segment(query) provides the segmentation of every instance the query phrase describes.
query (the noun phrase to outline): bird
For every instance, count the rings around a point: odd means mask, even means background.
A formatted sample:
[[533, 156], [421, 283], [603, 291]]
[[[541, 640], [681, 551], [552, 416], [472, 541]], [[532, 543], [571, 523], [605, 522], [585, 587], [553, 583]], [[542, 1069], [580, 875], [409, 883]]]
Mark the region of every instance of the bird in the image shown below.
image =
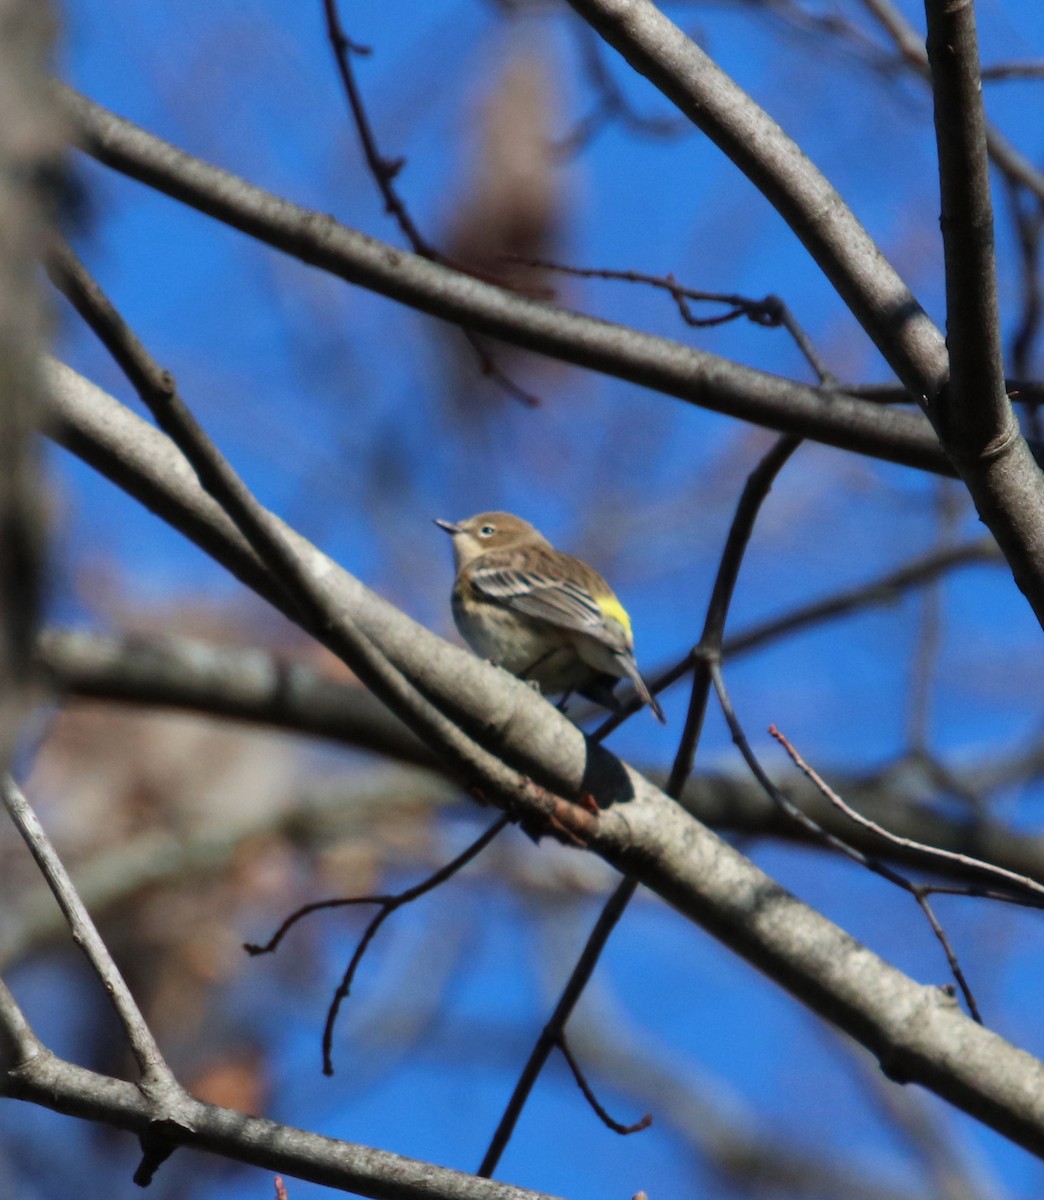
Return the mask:
[[456, 627], [473, 651], [550, 695], [579, 693], [616, 712], [622, 706], [612, 690], [619, 679], [629, 678], [640, 698], [664, 724], [664, 712], [637, 667], [630, 617], [604, 578], [581, 560], [558, 550], [530, 523], [508, 512], [483, 512], [457, 523], [435, 518], [435, 523], [452, 537], [456, 574], [451, 603]]

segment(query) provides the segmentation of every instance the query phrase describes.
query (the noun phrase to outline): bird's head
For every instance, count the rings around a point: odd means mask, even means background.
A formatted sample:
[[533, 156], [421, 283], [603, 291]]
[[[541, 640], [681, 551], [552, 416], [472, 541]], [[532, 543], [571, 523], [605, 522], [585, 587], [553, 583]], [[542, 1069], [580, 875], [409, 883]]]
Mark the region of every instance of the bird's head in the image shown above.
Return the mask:
[[435, 524], [451, 535], [458, 569], [488, 551], [512, 549], [528, 545], [548, 546], [546, 539], [528, 522], [512, 514], [504, 512], [484, 512], [457, 523], [436, 519]]

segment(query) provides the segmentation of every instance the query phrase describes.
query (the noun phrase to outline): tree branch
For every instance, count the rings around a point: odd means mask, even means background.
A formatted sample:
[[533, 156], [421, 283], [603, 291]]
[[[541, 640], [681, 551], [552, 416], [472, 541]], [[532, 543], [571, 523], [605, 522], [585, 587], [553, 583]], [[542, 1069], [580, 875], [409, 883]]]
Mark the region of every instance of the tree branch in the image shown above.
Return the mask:
[[953, 439], [935, 404], [950, 375], [947, 348], [940, 333], [833, 187], [780, 127], [650, 0], [569, 0], [572, 7], [718, 145], [774, 205], [815, 260], [906, 387], [918, 396], [942, 443], [972, 495], [983, 521], [994, 535], [1039, 623], [1044, 624], [1044, 528], [1036, 515], [1044, 510], [1044, 478], [1012, 416], [1002, 436], [970, 459], [958, 433]]
[[155, 1100], [176, 1096], [180, 1090], [125, 982], [78, 895], [70, 878], [28, 802], [9, 776], [0, 779], [0, 794], [11, 818], [30, 850], [68, 922], [75, 941], [82, 948], [110, 999], [123, 1026], [140, 1071], [142, 1089]]
[[[223, 1157], [378, 1200], [554, 1200], [544, 1194], [483, 1180], [458, 1172], [353, 1143], [338, 1140], [204, 1103], [184, 1093], [171, 1113], [177, 1124], [169, 1131], [171, 1142], [212, 1152]], [[153, 1113], [138, 1089], [132, 1084], [94, 1073], [44, 1052], [0, 1078], [0, 1093], [57, 1111], [147, 1135]]]
[[64, 86], [58, 89], [81, 148], [105, 164], [302, 261], [439, 318], [519, 346], [647, 387], [714, 411], [884, 459], [942, 473], [951, 470], [927, 424], [915, 413], [888, 410], [841, 395], [824, 396], [815, 388], [738, 365], [680, 343], [531, 300], [344, 227], [329, 216], [301, 208], [183, 152]]
[[[170, 636], [120, 635], [52, 628], [39, 635], [36, 656], [55, 689], [66, 694], [149, 707], [166, 707], [258, 723], [360, 747], [410, 763], [433, 767], [434, 756], [415, 735], [364, 688], [334, 681], [309, 666], [264, 649], [215, 645], [195, 639]], [[730, 660], [790, 635], [870, 607], [895, 604], [906, 591], [929, 584], [947, 572], [964, 566], [1002, 561], [994, 540], [985, 537], [920, 556], [867, 582], [798, 607], [741, 630], [724, 641], [722, 655]], [[683, 676], [691, 666], [688, 659], [658, 677], [658, 690]]]
[[948, 449], [970, 464], [998, 455], [1019, 431], [1005, 388], [996, 277], [993, 219], [974, 9], [972, 2], [956, 4], [951, 0], [925, 0], [928, 28], [927, 48], [933, 92], [941, 194], [941, 225], [945, 262], [947, 307], [947, 343], [950, 361], [950, 384], [936, 401], [936, 422], [945, 428]]

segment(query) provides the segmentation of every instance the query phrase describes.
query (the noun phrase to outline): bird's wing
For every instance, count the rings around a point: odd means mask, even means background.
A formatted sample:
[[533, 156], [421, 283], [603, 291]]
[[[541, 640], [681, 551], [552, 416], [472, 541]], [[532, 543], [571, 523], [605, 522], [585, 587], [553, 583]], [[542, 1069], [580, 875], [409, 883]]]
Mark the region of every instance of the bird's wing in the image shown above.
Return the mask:
[[606, 615], [596, 599], [588, 590], [577, 584], [535, 572], [501, 568], [479, 568], [472, 575], [473, 585], [482, 597], [524, 615], [547, 622], [560, 628], [586, 634], [614, 647], [622, 644], [622, 639], [606, 622]]

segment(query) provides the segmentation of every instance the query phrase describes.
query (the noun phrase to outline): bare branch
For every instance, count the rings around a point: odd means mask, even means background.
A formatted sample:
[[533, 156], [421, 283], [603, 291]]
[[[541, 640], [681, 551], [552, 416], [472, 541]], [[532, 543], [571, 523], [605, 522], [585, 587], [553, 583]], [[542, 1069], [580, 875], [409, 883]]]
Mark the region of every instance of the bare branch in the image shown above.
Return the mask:
[[[395, 180], [404, 164], [403, 159], [390, 159], [381, 153], [351, 64], [351, 54], [362, 54], [365, 49], [354, 44], [345, 33], [338, 9], [337, 0], [323, 0], [328, 36], [333, 50], [353, 121], [357, 130], [368, 169], [380, 192], [387, 212], [392, 216], [415, 253], [424, 258], [455, 267], [420, 231], [395, 185]], [[530, 406], [538, 405], [539, 401], [512, 381], [496, 363], [472, 329], [463, 326], [462, 332], [475, 354], [482, 374], [492, 379], [510, 396]]]
[[[764, 328], [785, 328], [821, 383], [839, 391], [843, 390], [826, 368], [807, 335], [787, 305], [775, 294], [757, 300], [737, 294], [701, 291], [680, 285], [673, 275], [659, 276], [640, 271], [602, 268], [583, 268], [544, 260], [508, 255], [508, 261], [578, 278], [610, 280], [643, 284], [667, 292], [673, 300], [683, 321], [692, 328], [706, 328], [718, 326], [743, 317]], [[724, 313], [705, 317], [696, 317], [689, 302], [721, 304], [728, 310]]]
[[[362, 688], [336, 683], [305, 665], [259, 649], [219, 646], [188, 638], [128, 636], [50, 629], [41, 634], [36, 653], [54, 688], [70, 694], [148, 706], [171, 707], [254, 722], [355, 745], [413, 763], [431, 767], [437, 760], [419, 739]], [[895, 604], [906, 591], [929, 584], [947, 572], [965, 566], [1003, 561], [992, 538], [984, 538], [925, 554], [868, 582], [796, 608], [725, 638], [722, 657], [732, 659], [789, 635], [869, 607]], [[691, 667], [688, 655], [680, 664], [657, 675], [657, 692], [679, 680]]]
[[365, 954], [384, 921], [402, 906], [413, 902], [444, 883], [477, 857], [503, 830], [510, 822], [509, 816], [503, 814], [462, 852], [423, 881], [399, 893], [389, 895], [340, 898], [307, 904], [290, 915], [264, 945], [247, 944], [243, 947], [251, 956], [258, 956], [274, 952], [290, 929], [305, 917], [315, 912], [349, 906], [376, 905], [379, 910], [369, 922], [362, 936], [330, 1004], [323, 1036], [323, 1073], [328, 1076], [333, 1075], [332, 1044], [335, 1023], [342, 1003], [349, 996], [355, 976]]
[[637, 887], [637, 882], [624, 878], [603, 908], [555, 1006], [522, 1071], [478, 1170], [479, 1177], [488, 1178], [494, 1172], [513, 1133], [518, 1120], [537, 1080], [591, 977], [607, 941], [629, 904]]
[[986, 82], [1034, 79], [1044, 79], [1044, 63], [1039, 60], [1026, 60], [1004, 62], [982, 67], [980, 74], [982, 80]]
[[[1023, 204], [1023, 193], [1019, 187], [1009, 184], [1007, 190], [1012, 219], [1018, 242], [1021, 301], [1021, 314], [1011, 341], [1011, 362], [1016, 375], [1028, 375], [1032, 369], [1034, 354], [1044, 318], [1044, 287], [1041, 280], [1040, 263], [1041, 241], [1044, 234], [1044, 202], [1029, 196], [1030, 203]], [[1040, 428], [1040, 397], [1029, 397], [1030, 403], [1028, 407], [1029, 427], [1036, 437]], [[1011, 393], [1011, 386], [1006, 384], [1007, 390]]]
[[927, 48], [935, 103], [935, 124], [938, 149], [947, 304], [947, 338], [951, 375], [948, 385], [934, 401], [937, 411], [934, 422], [944, 428], [949, 451], [970, 462], [1001, 456], [1007, 443], [1018, 437], [1018, 426], [1005, 391], [996, 277], [993, 221], [974, 9], [971, 3], [954, 5], [946, 0], [925, 0], [928, 28]]
[[[50, 630], [41, 642], [41, 662], [60, 691], [147, 706], [166, 706], [226, 716], [330, 739], [436, 770], [438, 761], [414, 735], [364, 688], [333, 682], [299, 663], [286, 663], [263, 650], [217, 647], [182, 638], [150, 639]], [[913, 841], [964, 852], [1029, 877], [1044, 881], [1044, 840], [988, 821], [953, 820], [922, 803], [925, 788], [921, 773], [908, 762], [873, 776], [844, 776], [839, 790], [852, 796], [859, 809]], [[92, 909], [167, 877], [220, 868], [229, 858], [238, 838], [257, 835], [252, 821], [239, 832], [187, 842], [165, 835], [130, 844], [76, 876], [79, 890]], [[686, 786], [680, 799], [690, 813], [713, 828], [758, 836], [805, 840], [805, 833], [782, 821], [762, 792], [737, 777], [700, 775]], [[1019, 754], [948, 781], [951, 787], [989, 791], [1040, 771], [1040, 753], [1031, 758]], [[815, 788], [796, 777], [785, 784], [799, 806], [832, 833], [846, 832], [846, 824]], [[336, 784], [329, 793], [297, 799], [303, 821], [346, 809], [347, 799]], [[418, 788], [443, 799], [453, 795], [440, 775], [420, 771], [397, 786], [393, 775], [378, 791]], [[761, 644], [761, 631], [771, 632], [772, 622], [725, 640], [725, 656]], [[888, 602], [896, 594], [883, 579], [879, 595], [872, 586], [860, 590], [862, 602]], [[926, 558], [924, 579], [932, 578], [950, 551]], [[874, 840], [849, 830], [850, 840], [864, 851], [874, 849]], [[894, 859], [909, 863], [916, 860], [896, 845]], [[964, 547], [976, 562], [976, 547], [993, 544], [987, 540]], [[12, 952], [6, 939], [0, 942], [0, 962]], [[21, 918], [37, 910], [29, 899], [21, 907]], [[967, 878], [955, 863], [949, 878]], [[35, 919], [24, 934], [34, 938]], [[369, 789], [356, 790], [364, 801]], [[955, 547], [952, 562], [962, 560]], [[120, 881], [114, 894], [110, 880]]]
[[[443, 711], [417, 681], [387, 657], [379, 639], [373, 640], [330, 590], [328, 572], [301, 552], [282, 524], [260, 505], [203, 430], [179, 396], [172, 376], [157, 365], [67, 246], [55, 241], [48, 255], [48, 270], [116, 359], [147, 406], [190, 463], [202, 486], [217, 502], [263, 564], [281, 594], [279, 606], [296, 622], [322, 639], [401, 718], [470, 783], [480, 783], [507, 804], [507, 793], [533, 786], [527, 776], [516, 773], [472, 739], [453, 719], [459, 709], [455, 699]], [[553, 807], [558, 797], [547, 796], [548, 803]]]
[[0, 1076], [8, 1072], [22, 1069], [23, 1065], [46, 1051], [36, 1037], [23, 1012], [4, 982], [0, 979]]
[[965, 998], [972, 1017], [977, 1023], [983, 1024], [977, 1003], [964, 975], [948, 937], [935, 915], [927, 898], [930, 888], [912, 882], [884, 863], [874, 854], [865, 853], [844, 837], [830, 833], [797, 807], [774, 783], [760, 762], [743, 729], [731, 701], [720, 666], [716, 663], [713, 668], [714, 684], [722, 710], [735, 743], [754, 776], [783, 813], [813, 836], [856, 863], [912, 895], [921, 909], [943, 950], [955, 980]]
[[[346, 1141], [342, 1141], [204, 1103], [182, 1093], [172, 1110], [171, 1141], [289, 1176], [379, 1200], [554, 1200], [542, 1193], [477, 1179], [473, 1176]], [[97, 1074], [44, 1052], [0, 1078], [0, 1094], [28, 1101], [47, 1108], [146, 1135], [153, 1120], [152, 1108], [135, 1085]]]
[[652, 1125], [653, 1117], [647, 1113], [636, 1122], [625, 1124], [615, 1120], [598, 1100], [593, 1091], [570, 1047], [563, 1031], [559, 1036], [558, 1046], [570, 1069], [575, 1081], [592, 1109], [607, 1128], [621, 1136], [628, 1136], [644, 1131]]
[[0, 780], [0, 793], [7, 811], [30, 850], [68, 922], [75, 941], [83, 950], [112, 1002], [125, 1031], [139, 1068], [143, 1090], [157, 1100], [177, 1095], [180, 1090], [128, 988], [77, 893], [70, 878], [28, 802], [9, 776]]
[[934, 861], [959, 866], [964, 870], [997, 883], [1016, 892], [1028, 892], [1037, 907], [1044, 907], [1044, 885], [1025, 876], [969, 856], [921, 843], [892, 833], [854, 809], [805, 761], [793, 745], [776, 727], [772, 726], [769, 732], [785, 749], [795, 764], [814, 784], [828, 800], [852, 821], [888, 843], [920, 855], [925, 866], [934, 866]]
[[185, 153], [65, 87], [59, 90], [82, 148], [102, 162], [313, 266], [451, 322], [465, 325], [509, 343], [617, 377], [738, 418], [901, 463], [947, 474], [952, 470], [925, 421], [917, 414], [892, 411], [837, 395], [828, 400], [813, 388], [741, 366], [682, 344], [534, 301], [429, 261], [339, 225], [332, 217], [299, 207]]
[[438, 761], [424, 743], [363, 687], [334, 681], [300, 661], [259, 649], [215, 645], [194, 639], [166, 636], [116, 635], [49, 629], [38, 640], [37, 657], [51, 684], [63, 693], [149, 707], [168, 707], [264, 724], [310, 736], [326, 738], [429, 767]]
[[993, 538], [985, 537], [975, 541], [930, 552], [898, 568], [885, 572], [876, 579], [810, 603], [741, 631], [725, 640], [722, 650], [724, 658], [733, 658], [784, 636], [848, 614], [869, 606], [894, 603], [905, 591], [930, 584], [952, 569], [984, 563], [996, 563], [1002, 560]]
[[[929, 78], [928, 56], [922, 36], [909, 22], [892, 0], [862, 0], [864, 6], [891, 37], [903, 58], [925, 78]], [[1005, 175], [1009, 182], [1026, 188], [1044, 203], [1044, 174], [1013, 146], [994, 125], [986, 125], [987, 149], [994, 163]]]
[[[226, 814], [215, 826], [187, 831], [151, 830], [129, 838], [78, 863], [72, 873], [77, 892], [97, 922], [127, 909], [127, 903], [158, 888], [182, 888], [226, 874], [244, 844], [258, 838], [282, 837], [305, 849], [316, 851], [348, 831], [355, 835], [379, 814], [385, 816], [399, 808], [441, 810], [463, 804], [459, 790], [434, 771], [397, 767], [342, 779], [319, 781], [287, 797], [287, 808], [258, 814], [250, 810], [230, 822]], [[0, 969], [35, 950], [67, 939], [68, 927], [45, 883], [21, 893], [16, 914], [9, 914], [0, 931]]]
[[[749, 475], [732, 520], [705, 615], [701, 646], [706, 646], [709, 655], [696, 661], [687, 716], [666, 787], [667, 796], [679, 798], [692, 771], [696, 750], [701, 735], [711, 684], [709, 658], [719, 654], [727, 616], [742, 562], [758, 514], [776, 476], [800, 444], [793, 438], [781, 437]], [[554, 1046], [562, 1043], [563, 1032], [595, 968], [610, 935], [637, 891], [638, 879], [624, 878], [606, 903], [563, 990], [554, 1011], [531, 1052], [489, 1146], [478, 1173], [486, 1177], [493, 1174], [530, 1093]], [[594, 737], [602, 739], [626, 717], [626, 711], [605, 722]]]
[[837, 192], [777, 124], [650, 0], [570, 0], [571, 6], [690, 119], [750, 178], [788, 223], [905, 385], [919, 395], [932, 393], [946, 376], [946, 350], [940, 333]]

